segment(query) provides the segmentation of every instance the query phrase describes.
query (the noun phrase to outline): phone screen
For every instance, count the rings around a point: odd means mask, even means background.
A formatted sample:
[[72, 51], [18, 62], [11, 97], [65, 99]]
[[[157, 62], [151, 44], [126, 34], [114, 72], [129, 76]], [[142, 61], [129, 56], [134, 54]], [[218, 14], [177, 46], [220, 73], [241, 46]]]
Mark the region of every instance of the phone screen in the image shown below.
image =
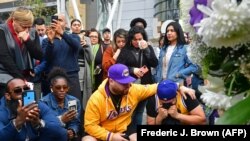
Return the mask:
[[22, 95], [22, 100], [23, 106], [25, 106], [35, 101], [36, 101], [35, 95], [36, 97], [35, 91], [31, 90], [27, 90], [29, 91], [24, 91]]
[[142, 71], [144, 74], [148, 72], [148, 69], [146, 65], [145, 65], [139, 69], [141, 70], [139, 71]]
[[53, 15], [52, 17], [51, 15], [51, 22], [55, 22], [52, 20], [58, 20], [58, 16]]
[[70, 111], [73, 110], [77, 110], [77, 104], [76, 100], [70, 100], [72, 101], [68, 101], [68, 108]]

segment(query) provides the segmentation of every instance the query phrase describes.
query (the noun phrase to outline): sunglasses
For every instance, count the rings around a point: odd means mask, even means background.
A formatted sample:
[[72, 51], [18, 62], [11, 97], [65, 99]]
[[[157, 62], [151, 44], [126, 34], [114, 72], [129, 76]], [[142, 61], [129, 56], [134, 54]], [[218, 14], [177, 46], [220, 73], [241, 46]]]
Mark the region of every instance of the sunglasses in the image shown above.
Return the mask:
[[18, 93], [22, 93], [24, 91], [29, 90], [31, 89], [27, 86], [22, 86], [24, 87], [17, 87], [13, 88], [13, 90], [9, 92], [13, 93], [12, 92], [17, 94]]
[[55, 89], [59, 91], [59, 90], [63, 89], [64, 91], [68, 91], [69, 89], [70, 88], [66, 85], [57, 85], [53, 87], [55, 88]]

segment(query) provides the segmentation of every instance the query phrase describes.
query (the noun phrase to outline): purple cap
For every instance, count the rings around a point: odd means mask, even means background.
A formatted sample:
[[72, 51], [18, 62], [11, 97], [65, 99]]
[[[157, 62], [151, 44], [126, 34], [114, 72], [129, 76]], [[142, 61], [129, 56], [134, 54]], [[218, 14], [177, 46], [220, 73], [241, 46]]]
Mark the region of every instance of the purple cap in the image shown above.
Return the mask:
[[128, 67], [122, 64], [115, 64], [111, 66], [108, 71], [108, 77], [122, 84], [127, 84], [135, 81], [136, 79], [133, 77], [129, 75], [129, 72]]
[[158, 85], [157, 92], [157, 96], [158, 94], [159, 99], [164, 100], [170, 100], [176, 97], [177, 92], [178, 88], [176, 83], [170, 80], [165, 80], [161, 82]]

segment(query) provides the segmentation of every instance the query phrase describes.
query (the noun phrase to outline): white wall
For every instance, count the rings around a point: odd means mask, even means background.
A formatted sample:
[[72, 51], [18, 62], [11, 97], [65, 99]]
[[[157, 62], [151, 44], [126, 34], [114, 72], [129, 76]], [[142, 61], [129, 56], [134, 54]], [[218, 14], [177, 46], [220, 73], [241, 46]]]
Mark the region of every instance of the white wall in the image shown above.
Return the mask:
[[[153, 27], [157, 28], [155, 27], [157, 26], [152, 24], [156, 22], [153, 22], [154, 9], [153, 7], [155, 3], [155, 0], [122, 0], [123, 2], [122, 12], [121, 19], [121, 23], [120, 28], [125, 28], [123, 29], [129, 30], [130, 28], [130, 24], [131, 20], [135, 18], [140, 17], [145, 19], [147, 23], [147, 27], [146, 29], [149, 39], [153, 38]], [[118, 8], [114, 17], [113, 22], [112, 21], [114, 32], [117, 28], [117, 24]]]

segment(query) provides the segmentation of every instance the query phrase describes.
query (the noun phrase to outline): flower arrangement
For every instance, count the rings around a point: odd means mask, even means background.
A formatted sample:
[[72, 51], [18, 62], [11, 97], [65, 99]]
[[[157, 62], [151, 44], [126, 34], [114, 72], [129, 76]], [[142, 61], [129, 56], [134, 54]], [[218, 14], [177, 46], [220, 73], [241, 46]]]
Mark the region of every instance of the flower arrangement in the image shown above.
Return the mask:
[[199, 65], [202, 71], [202, 75], [204, 79], [208, 80], [208, 84], [204, 86], [200, 86], [199, 89], [202, 93], [201, 99], [203, 100], [206, 105], [214, 109], [221, 109], [225, 111], [222, 117], [218, 120], [217, 124], [244, 124], [249, 123], [250, 119], [250, 55], [250, 0], [188, 0], [190, 1], [182, 0], [180, 1], [181, 13], [181, 21], [183, 21], [183, 27], [185, 31], [189, 32], [193, 39], [189, 49], [188, 50], [188, 54], [190, 58], [195, 64]]

